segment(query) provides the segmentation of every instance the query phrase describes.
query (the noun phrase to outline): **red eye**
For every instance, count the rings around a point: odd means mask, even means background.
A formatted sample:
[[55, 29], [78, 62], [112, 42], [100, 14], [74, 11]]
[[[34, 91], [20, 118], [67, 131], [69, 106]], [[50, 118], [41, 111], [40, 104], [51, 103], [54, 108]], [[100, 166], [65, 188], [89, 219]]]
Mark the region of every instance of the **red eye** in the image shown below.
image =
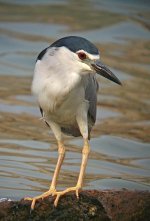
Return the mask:
[[87, 56], [86, 55], [84, 52], [79, 52], [78, 55], [78, 57], [82, 60], [86, 59]]

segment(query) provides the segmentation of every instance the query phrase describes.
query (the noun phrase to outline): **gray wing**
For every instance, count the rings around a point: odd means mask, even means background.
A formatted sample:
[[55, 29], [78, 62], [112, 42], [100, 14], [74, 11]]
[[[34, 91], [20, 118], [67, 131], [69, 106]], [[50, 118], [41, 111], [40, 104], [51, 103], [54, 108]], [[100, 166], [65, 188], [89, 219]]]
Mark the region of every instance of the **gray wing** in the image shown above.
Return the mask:
[[96, 108], [97, 102], [97, 93], [99, 86], [95, 76], [93, 76], [89, 75], [87, 81], [85, 83], [85, 99], [89, 101], [88, 119], [88, 121], [89, 132], [91, 131], [92, 127], [94, 124], [96, 120], [96, 114], [97, 106]]
[[[66, 127], [61, 127], [62, 132], [68, 135], [71, 135], [76, 137], [81, 136], [81, 134], [77, 124], [75, 125], [74, 125]], [[42, 108], [39, 106], [42, 117], [44, 117], [44, 113]], [[49, 127], [50, 127], [47, 121], [44, 119], [45, 124]]]
[[[86, 99], [89, 103], [88, 116], [88, 124], [89, 138], [90, 140], [90, 134], [92, 127], [94, 124], [96, 120], [96, 113], [97, 97], [97, 93], [99, 86], [95, 76], [91, 76], [90, 74], [87, 76], [83, 77], [83, 83], [85, 90], [85, 101]], [[69, 135], [72, 135], [76, 137], [79, 136], [81, 136], [81, 134], [77, 124], [75, 125], [73, 125], [67, 128], [61, 127], [63, 128], [61, 128], [63, 132]]]

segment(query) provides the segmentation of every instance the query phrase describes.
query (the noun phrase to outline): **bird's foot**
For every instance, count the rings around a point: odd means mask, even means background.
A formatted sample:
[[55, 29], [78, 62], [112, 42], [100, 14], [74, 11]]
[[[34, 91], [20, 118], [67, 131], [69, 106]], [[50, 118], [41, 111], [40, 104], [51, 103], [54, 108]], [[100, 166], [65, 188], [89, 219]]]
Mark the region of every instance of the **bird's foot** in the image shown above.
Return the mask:
[[79, 198], [79, 191], [81, 188], [81, 187], [77, 185], [78, 186], [67, 188], [67, 189], [63, 191], [59, 191], [54, 193], [53, 196], [56, 196], [56, 198], [54, 202], [54, 206], [57, 207], [58, 203], [60, 197], [69, 192], [73, 191], [77, 192], [76, 193], [77, 198]]
[[26, 200], [32, 201], [31, 206], [31, 210], [34, 210], [34, 205], [35, 207], [36, 200], [41, 199], [43, 199], [51, 195], [53, 196], [54, 194], [55, 196], [56, 190], [55, 188], [51, 189], [50, 189], [42, 194], [32, 198], [28, 197], [23, 199]]

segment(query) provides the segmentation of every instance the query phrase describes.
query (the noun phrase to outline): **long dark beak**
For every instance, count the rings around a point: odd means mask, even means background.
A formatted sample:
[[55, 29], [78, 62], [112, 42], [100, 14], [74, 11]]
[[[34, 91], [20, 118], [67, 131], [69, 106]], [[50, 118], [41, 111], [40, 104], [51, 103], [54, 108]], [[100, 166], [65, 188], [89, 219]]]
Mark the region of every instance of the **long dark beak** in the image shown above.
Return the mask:
[[122, 85], [119, 79], [107, 68], [104, 64], [99, 61], [95, 61], [95, 62], [91, 64], [94, 69], [95, 70], [97, 74], [101, 75], [106, 78], [120, 85]]

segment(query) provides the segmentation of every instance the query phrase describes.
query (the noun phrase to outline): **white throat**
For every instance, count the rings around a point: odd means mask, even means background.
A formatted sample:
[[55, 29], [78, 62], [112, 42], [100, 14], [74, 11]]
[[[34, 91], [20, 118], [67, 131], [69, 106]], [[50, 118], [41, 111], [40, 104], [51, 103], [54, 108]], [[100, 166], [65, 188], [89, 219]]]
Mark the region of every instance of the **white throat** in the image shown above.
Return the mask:
[[[39, 104], [45, 109], [49, 109], [53, 110], [57, 104], [61, 102], [62, 98], [63, 97], [67, 94], [74, 88], [75, 88], [79, 85], [81, 81], [81, 77], [79, 73], [79, 69], [76, 68], [76, 65], [72, 65], [75, 63], [73, 59], [73, 55], [69, 60], [69, 65], [67, 61], [68, 56], [64, 56], [63, 54], [63, 50], [61, 50], [58, 54], [56, 49], [52, 48], [51, 50], [49, 49], [42, 60], [38, 60], [35, 66], [34, 79], [33, 77], [32, 87], [32, 91], [37, 97]], [[55, 53], [55, 56], [53, 56], [53, 53]]]

